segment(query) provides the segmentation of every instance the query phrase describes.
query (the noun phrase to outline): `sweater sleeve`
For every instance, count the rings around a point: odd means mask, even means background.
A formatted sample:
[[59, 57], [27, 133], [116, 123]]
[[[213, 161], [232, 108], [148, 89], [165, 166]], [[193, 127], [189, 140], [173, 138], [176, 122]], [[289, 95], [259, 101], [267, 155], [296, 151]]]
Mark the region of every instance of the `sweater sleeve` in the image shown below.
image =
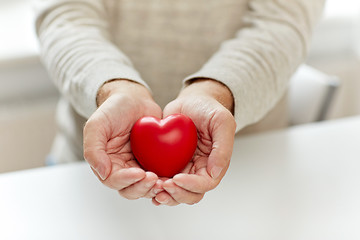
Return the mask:
[[77, 0], [73, 1], [67, 0], [35, 0], [34, 5], [36, 16], [36, 31], [40, 42], [41, 56], [42, 60], [55, 84], [61, 93], [73, 106], [78, 113], [84, 117], [88, 118], [96, 109], [96, 98], [97, 92], [103, 83], [109, 80], [122, 78], [132, 80], [140, 83], [147, 87], [146, 83], [142, 80], [139, 74], [133, 67], [131, 61], [111, 42], [110, 26], [106, 9], [101, 0]]
[[312, 30], [323, 9], [324, 0], [249, 0], [248, 11], [243, 18], [245, 24], [243, 28], [239, 30], [234, 38], [223, 42], [220, 48], [199, 71], [183, 80], [185, 85], [195, 78], [209, 78], [222, 82], [233, 92], [235, 107], [234, 115], [237, 125], [237, 131], [248, 125], [259, 121], [277, 103], [284, 93], [287, 87], [288, 81], [297, 68], [305, 59]]

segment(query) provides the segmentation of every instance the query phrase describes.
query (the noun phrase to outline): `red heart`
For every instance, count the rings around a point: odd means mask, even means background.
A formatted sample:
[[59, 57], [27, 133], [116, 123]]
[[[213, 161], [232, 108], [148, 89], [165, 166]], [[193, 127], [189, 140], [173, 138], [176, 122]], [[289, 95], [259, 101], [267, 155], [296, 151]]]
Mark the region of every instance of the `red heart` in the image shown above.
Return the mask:
[[134, 125], [131, 132], [130, 139], [132, 151], [138, 162], [145, 170], [153, 172], [162, 177], [172, 177], [184, 169], [187, 164], [192, 158], [197, 146], [197, 130], [192, 120], [187, 116], [179, 114], [175, 114], [169, 116], [164, 119], [160, 119], [149, 116], [144, 117], [138, 120]]

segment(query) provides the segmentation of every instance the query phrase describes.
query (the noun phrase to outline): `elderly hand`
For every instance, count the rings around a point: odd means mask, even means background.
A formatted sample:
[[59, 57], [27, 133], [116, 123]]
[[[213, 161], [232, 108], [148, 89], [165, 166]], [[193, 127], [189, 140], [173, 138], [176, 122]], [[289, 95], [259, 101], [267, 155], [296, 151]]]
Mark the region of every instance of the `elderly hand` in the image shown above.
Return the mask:
[[165, 191], [158, 193], [153, 199], [153, 204], [158, 205], [163, 204], [171, 206], [178, 205], [179, 203], [192, 204], [199, 202], [203, 197], [206, 192], [213, 189], [218, 185], [225, 174], [229, 165], [233, 147], [236, 124], [232, 114], [233, 104], [233, 98], [231, 92], [225, 85], [213, 80], [196, 80], [184, 89], [177, 98], [166, 106], [163, 113], [165, 117], [171, 114], [180, 113], [189, 116], [194, 122], [197, 128], [198, 134], [198, 144], [194, 156], [182, 173], [176, 175], [171, 179], [163, 179], [162, 186]]
[[151, 172], [145, 172], [137, 163], [131, 150], [129, 138], [133, 124], [140, 118], [144, 116], [152, 116], [162, 118], [162, 113], [161, 109], [153, 100], [151, 95], [145, 87], [137, 83], [126, 80], [116, 80], [104, 84], [98, 93], [97, 103], [99, 107], [89, 119], [86, 124], [84, 130], [84, 156], [86, 160], [91, 166], [94, 172], [104, 184], [111, 188], [118, 190], [121, 195], [128, 199], [135, 199], [143, 197], [152, 198], [162, 189], [160, 185], [157, 185], [158, 179], [157, 175]]

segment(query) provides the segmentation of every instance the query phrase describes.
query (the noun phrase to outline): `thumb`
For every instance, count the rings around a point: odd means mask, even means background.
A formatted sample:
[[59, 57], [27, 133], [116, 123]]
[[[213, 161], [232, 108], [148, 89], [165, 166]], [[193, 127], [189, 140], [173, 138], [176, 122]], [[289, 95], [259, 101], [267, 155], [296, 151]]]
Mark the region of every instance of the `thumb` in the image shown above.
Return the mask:
[[212, 149], [208, 160], [207, 171], [210, 176], [214, 179], [216, 179], [223, 175], [226, 171], [230, 163], [231, 158], [232, 154], [234, 141], [235, 131], [236, 126], [235, 122], [231, 120], [225, 121], [219, 121], [215, 123], [213, 129], [212, 127], [210, 133], [212, 137]]
[[92, 121], [88, 121], [84, 128], [84, 158], [96, 172], [102, 180], [105, 180], [109, 175], [111, 171], [111, 162], [109, 157], [106, 152], [106, 145], [108, 140], [105, 135], [100, 129], [98, 124], [94, 124]]

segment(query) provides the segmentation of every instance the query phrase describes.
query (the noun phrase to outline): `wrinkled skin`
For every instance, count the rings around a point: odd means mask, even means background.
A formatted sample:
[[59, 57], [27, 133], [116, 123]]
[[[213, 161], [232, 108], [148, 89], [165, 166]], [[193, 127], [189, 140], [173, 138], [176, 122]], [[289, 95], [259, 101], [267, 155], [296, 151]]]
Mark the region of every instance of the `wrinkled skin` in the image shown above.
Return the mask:
[[[119, 80], [104, 85], [103, 89], [99, 91], [98, 100], [99, 107], [86, 123], [84, 130], [84, 157], [100, 180], [107, 186], [118, 191], [126, 199], [151, 198], [155, 205], [165, 205], [174, 206], [181, 203], [192, 204], [199, 202], [207, 191], [213, 189], [218, 185], [225, 174], [230, 162], [236, 126], [232, 113], [233, 105], [233, 99], [230, 91], [224, 85], [212, 80], [201, 80], [191, 84], [182, 91], [176, 99], [168, 104], [162, 113], [160, 108], [153, 100], [147, 89], [140, 84], [125, 80]], [[144, 116], [151, 116], [162, 118], [174, 113], [179, 113], [189, 116], [195, 123], [198, 133], [198, 145], [193, 158], [182, 172], [169, 179], [163, 178], [159, 179], [155, 173], [144, 171], [137, 163], [131, 151], [129, 136], [133, 124], [140, 118]]]
[[[131, 91], [119, 91], [111, 94], [100, 106], [87, 122], [84, 129], [84, 156], [94, 171], [94, 172], [105, 185], [111, 188], [119, 191], [120, 195], [128, 199], [137, 199], [143, 197], [153, 198], [156, 193], [156, 184], [158, 177], [153, 173], [144, 171], [137, 163], [131, 151], [130, 144], [130, 132], [132, 127], [136, 120], [144, 116], [149, 115], [161, 118], [162, 114], [160, 107], [150, 98], [143, 98], [145, 88], [139, 90], [135, 88], [132, 93]], [[135, 87], [143, 88], [141, 85]]]
[[235, 129], [236, 125], [232, 114], [221, 104], [213, 98], [208, 96], [197, 96], [188, 96], [179, 98], [168, 104], [164, 110], [164, 117], [176, 113], [181, 113], [190, 117], [194, 122], [198, 131], [198, 144], [193, 158], [181, 174], [177, 174], [171, 179], [164, 180], [163, 185], [165, 191], [158, 194], [153, 200], [154, 205], [163, 204], [174, 206], [180, 203], [191, 204], [199, 202], [203, 197], [206, 192], [213, 189], [218, 185], [225, 174], [230, 162], [233, 146]]

